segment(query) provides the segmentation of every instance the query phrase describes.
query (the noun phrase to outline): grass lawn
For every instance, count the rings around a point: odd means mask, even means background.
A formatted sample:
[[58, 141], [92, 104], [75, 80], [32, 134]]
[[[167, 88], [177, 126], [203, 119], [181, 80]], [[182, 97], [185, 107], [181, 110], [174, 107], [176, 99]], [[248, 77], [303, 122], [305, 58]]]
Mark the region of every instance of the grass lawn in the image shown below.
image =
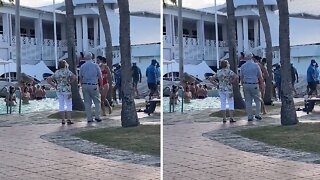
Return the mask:
[[308, 152], [313, 152], [320, 153], [320, 123], [300, 123], [293, 126], [267, 126], [243, 130], [237, 133], [245, 137], [263, 142], [267, 144], [290, 149]]
[[141, 125], [137, 127], [125, 128], [116, 127], [118, 128], [106, 128], [82, 132], [75, 135], [78, 137], [91, 141], [101, 144], [107, 145], [109, 147], [115, 148], [117, 149], [126, 150], [138, 153], [147, 154], [156, 156], [160, 156], [160, 125]]

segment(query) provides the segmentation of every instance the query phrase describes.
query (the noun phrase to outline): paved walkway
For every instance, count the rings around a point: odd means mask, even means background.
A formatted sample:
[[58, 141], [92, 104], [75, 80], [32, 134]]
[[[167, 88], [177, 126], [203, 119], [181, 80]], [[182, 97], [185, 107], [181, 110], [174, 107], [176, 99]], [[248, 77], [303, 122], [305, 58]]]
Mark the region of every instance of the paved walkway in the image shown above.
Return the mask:
[[[216, 118], [208, 117], [208, 111], [203, 111], [195, 113], [200, 115], [199, 121], [189, 119], [197, 117], [193, 113], [189, 113], [181, 115], [181, 113], [171, 114], [164, 114], [164, 119], [165, 123], [164, 130], [164, 179], [176, 180], [181, 179], [186, 180], [191, 179], [195, 179], [199, 180], [204, 179], [219, 179], [217, 180], [230, 179], [242, 180], [255, 179], [259, 180], [266, 179], [284, 180], [299, 179], [320, 179], [320, 165], [280, 159], [238, 150], [215, 141], [203, 136], [204, 133], [215, 130], [237, 126], [241, 126], [247, 124], [246, 120], [241, 120], [231, 126], [228, 122], [225, 126], [220, 121], [222, 120]], [[307, 116], [302, 112], [298, 112], [299, 120], [314, 119], [320, 115], [318, 114]], [[279, 113], [275, 112], [269, 115], [271, 118], [279, 118]], [[268, 121], [267, 117], [262, 121]]]
[[[40, 138], [40, 136], [46, 134], [58, 131], [87, 126], [86, 122], [77, 123], [71, 126], [61, 126], [56, 120], [57, 124], [52, 124], [53, 120], [42, 121], [35, 117], [35, 114], [22, 116], [21, 125], [17, 115], [5, 116], [0, 116], [0, 180], [28, 180], [32, 179], [37, 180], [76, 180], [117, 179], [126, 179], [130, 180], [135, 179], [139, 180], [144, 179], [160, 179], [160, 167], [155, 167], [129, 163], [100, 158], [95, 156], [82, 154], [49, 142]], [[120, 124], [118, 117], [115, 112], [114, 121], [119, 121], [115, 124]], [[42, 114], [41, 120], [47, 116]], [[99, 126], [97, 123], [92, 125]], [[39, 122], [34, 124], [31, 122]]]

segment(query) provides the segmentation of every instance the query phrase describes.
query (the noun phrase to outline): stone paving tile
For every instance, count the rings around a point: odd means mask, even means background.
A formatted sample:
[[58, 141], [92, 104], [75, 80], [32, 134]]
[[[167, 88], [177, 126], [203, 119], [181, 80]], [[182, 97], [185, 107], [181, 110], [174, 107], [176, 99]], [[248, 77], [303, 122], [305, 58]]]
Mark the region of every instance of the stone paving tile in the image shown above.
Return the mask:
[[99, 158], [94, 156], [78, 153], [51, 143], [40, 138], [41, 135], [61, 130], [61, 124], [46, 124], [42, 125], [17, 126], [7, 127], [0, 127], [0, 180], [13, 180], [27, 180], [31, 179], [36, 180], [58, 180], [73, 179], [77, 180], [84, 179], [121, 179], [125, 180], [144, 179], [160, 179], [160, 168], [115, 161], [107, 159]]
[[[229, 146], [224, 145], [216, 141], [210, 140], [202, 135], [204, 133], [224, 128], [228, 128], [236, 126], [242, 126], [248, 123], [245, 121], [240, 121], [235, 125], [223, 125], [214, 121], [210, 122], [207, 116], [207, 120], [201, 120], [205, 123], [200, 123], [195, 120], [190, 124], [190, 120], [186, 122], [180, 122], [164, 126], [163, 148], [164, 160], [164, 180], [177, 179], [218, 179], [255, 180], [270, 179], [274, 180], [299, 179], [320, 179], [320, 165], [280, 159], [248, 152], [240, 151]], [[173, 122], [169, 119], [173, 117], [182, 120], [183, 115], [174, 114], [170, 114], [168, 122]], [[299, 117], [305, 117], [300, 111]], [[165, 113], [164, 120], [167, 119]], [[273, 120], [271, 123], [277, 122]], [[256, 126], [256, 123], [251, 124]]]

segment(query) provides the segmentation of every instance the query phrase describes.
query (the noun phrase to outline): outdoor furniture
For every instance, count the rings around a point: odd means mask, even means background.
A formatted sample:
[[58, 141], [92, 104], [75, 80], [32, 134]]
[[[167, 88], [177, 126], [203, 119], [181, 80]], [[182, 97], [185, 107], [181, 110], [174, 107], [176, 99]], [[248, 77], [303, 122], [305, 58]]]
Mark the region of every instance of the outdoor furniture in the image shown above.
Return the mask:
[[310, 111], [311, 113], [314, 108], [314, 105], [319, 102], [320, 102], [320, 98], [314, 98], [310, 99], [306, 99], [304, 102], [305, 108], [305, 110], [308, 115]]

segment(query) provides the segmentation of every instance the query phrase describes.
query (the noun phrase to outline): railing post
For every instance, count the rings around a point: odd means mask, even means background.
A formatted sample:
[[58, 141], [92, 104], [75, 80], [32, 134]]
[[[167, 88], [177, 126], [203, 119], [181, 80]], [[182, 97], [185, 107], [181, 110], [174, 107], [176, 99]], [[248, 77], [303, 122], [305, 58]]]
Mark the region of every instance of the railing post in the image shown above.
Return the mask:
[[19, 114], [21, 114], [21, 102], [22, 98], [21, 87], [17, 88], [19, 89], [20, 96], [19, 101]]

